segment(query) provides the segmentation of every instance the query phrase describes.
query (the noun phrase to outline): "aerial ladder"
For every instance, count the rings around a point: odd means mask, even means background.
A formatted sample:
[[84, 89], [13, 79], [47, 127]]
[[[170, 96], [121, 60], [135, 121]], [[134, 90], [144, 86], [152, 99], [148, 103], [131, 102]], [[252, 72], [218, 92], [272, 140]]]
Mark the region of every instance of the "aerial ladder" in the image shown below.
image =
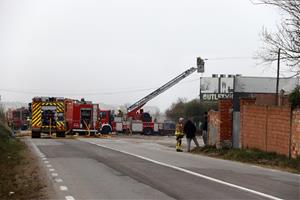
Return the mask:
[[154, 98], [164, 92], [178, 83], [182, 80], [187, 77], [193, 73], [198, 70], [198, 72], [202, 72], [200, 68], [204, 66], [204, 63], [202, 59], [203, 65], [199, 65], [196, 67], [192, 67], [179, 75], [165, 84], [149, 94], [138, 101], [127, 108], [127, 116], [130, 117], [134, 117], [138, 110], [140, 110], [146, 103]]

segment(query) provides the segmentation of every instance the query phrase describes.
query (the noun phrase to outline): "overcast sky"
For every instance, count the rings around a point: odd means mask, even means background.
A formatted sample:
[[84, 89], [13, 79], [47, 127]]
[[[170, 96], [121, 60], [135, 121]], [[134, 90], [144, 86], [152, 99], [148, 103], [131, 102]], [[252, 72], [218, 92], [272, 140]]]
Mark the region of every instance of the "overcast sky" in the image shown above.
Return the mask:
[[[62, 96], [76, 98], [84, 97], [89, 100], [110, 104], [122, 105], [126, 103], [133, 103], [187, 69], [196, 65], [196, 56], [207, 58], [204, 76], [211, 76], [211, 74], [242, 74], [246, 76], [275, 76], [276, 72], [256, 65], [257, 61], [251, 58], [262, 44], [259, 35], [264, 26], [272, 30], [280, 20], [279, 11], [271, 7], [254, 5], [248, 0], [99, 0], [0, 0], [0, 92], [3, 101], [14, 101], [29, 102], [33, 96]], [[162, 112], [180, 97], [190, 99], [199, 97], [199, 80], [200, 74], [195, 73], [180, 83], [151, 101], [147, 105], [159, 107]], [[242, 59], [213, 59], [224, 57], [242, 57]]]

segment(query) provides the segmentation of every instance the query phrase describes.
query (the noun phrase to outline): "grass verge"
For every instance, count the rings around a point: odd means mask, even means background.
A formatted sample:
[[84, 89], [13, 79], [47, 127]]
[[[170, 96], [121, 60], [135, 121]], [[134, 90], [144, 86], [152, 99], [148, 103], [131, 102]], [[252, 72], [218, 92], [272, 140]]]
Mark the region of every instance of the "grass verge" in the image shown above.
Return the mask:
[[18, 139], [10, 136], [10, 131], [4, 124], [0, 122], [0, 199], [45, 199], [44, 194], [40, 191], [46, 186], [41, 183], [39, 176], [39, 172], [37, 169], [37, 164], [33, 158], [30, 151], [24, 143]]
[[264, 152], [256, 149], [217, 149], [214, 147], [204, 147], [200, 148], [197, 148], [193, 150], [192, 149], [192, 153], [199, 154], [207, 155], [207, 156], [219, 158], [236, 161], [258, 165], [266, 167], [274, 168], [300, 174], [300, 156], [296, 159], [290, 159], [283, 155], [279, 155], [275, 153]]

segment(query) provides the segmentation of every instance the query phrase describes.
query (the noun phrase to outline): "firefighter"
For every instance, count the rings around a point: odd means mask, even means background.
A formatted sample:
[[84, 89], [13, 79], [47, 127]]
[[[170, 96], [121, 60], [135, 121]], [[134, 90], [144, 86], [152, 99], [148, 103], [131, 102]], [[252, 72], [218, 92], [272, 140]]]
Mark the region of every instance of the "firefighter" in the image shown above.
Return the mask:
[[123, 117], [123, 113], [119, 107], [117, 117]]
[[178, 123], [176, 125], [175, 135], [176, 137], [176, 151], [178, 152], [182, 152], [182, 139], [184, 135], [183, 128], [183, 126], [184, 118], [179, 118]]

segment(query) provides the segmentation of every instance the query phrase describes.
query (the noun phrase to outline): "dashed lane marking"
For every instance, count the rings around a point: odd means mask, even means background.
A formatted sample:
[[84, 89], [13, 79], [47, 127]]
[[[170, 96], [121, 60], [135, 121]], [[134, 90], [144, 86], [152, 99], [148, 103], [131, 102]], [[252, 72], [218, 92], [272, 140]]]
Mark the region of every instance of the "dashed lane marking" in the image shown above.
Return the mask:
[[[55, 169], [50, 167], [52, 167], [52, 166], [49, 161], [48, 161], [46, 157], [32, 141], [30, 141], [33, 147], [37, 153], [41, 158], [41, 160], [43, 160], [47, 167], [48, 167], [50, 172], [56, 171], [55, 170]], [[65, 199], [68, 200], [74, 200], [76, 199], [72, 196], [68, 195], [69, 196], [65, 196]], [[60, 190], [63, 191], [68, 191], [68, 190], [67, 186], [60, 186]], [[56, 183], [61, 183], [64, 181], [60, 178], [56, 178], [54, 179]], [[52, 177], [57, 177], [58, 175], [58, 173], [51, 173]]]
[[75, 200], [75, 198], [71, 196], [65, 196], [65, 199], [68, 200]]
[[58, 176], [58, 173], [52, 173], [51, 175], [54, 177]]
[[58, 184], [59, 183], [63, 182], [63, 180], [59, 178], [55, 178], [55, 180]]
[[67, 191], [69, 189], [65, 186], [60, 186], [60, 190], [65, 191]]

